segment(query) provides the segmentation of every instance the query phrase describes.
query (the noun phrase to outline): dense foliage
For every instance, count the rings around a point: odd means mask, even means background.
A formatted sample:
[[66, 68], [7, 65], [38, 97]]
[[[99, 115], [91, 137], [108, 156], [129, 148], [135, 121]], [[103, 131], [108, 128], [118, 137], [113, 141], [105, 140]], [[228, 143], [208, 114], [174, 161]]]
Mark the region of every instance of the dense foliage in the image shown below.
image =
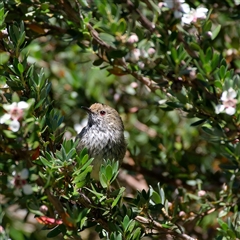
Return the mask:
[[[136, 1], [38, 0], [4, 0], [0, 5], [0, 195], [0, 239], [96, 239], [127, 240], [149, 239], [240, 239], [239, 193], [240, 181], [239, 169], [240, 165], [240, 92], [240, 28], [239, 1], [188, 1], [168, 0], [161, 2], [153, 0]], [[75, 136], [86, 123], [86, 114], [79, 106], [88, 106], [96, 102], [106, 103], [119, 111], [124, 123], [128, 150], [119, 173], [117, 163], [107, 159], [100, 171], [100, 183], [94, 182], [90, 177], [92, 159], [87, 156], [87, 149], [77, 154]], [[114, 179], [118, 176], [119, 186], [115, 186]]]

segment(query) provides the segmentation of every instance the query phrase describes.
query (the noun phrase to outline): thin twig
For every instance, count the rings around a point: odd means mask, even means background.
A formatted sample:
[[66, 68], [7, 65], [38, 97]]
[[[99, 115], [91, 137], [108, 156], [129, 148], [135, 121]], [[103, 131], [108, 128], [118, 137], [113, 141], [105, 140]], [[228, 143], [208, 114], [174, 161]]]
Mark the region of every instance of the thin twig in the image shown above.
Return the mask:
[[159, 231], [164, 232], [164, 234], [168, 234], [177, 237], [177, 239], [182, 240], [196, 240], [196, 239], [191, 237], [188, 235], [183, 233], [179, 233], [175, 231], [170, 230], [165, 228], [158, 222], [152, 219], [150, 219], [140, 216], [136, 216], [135, 219], [137, 221], [144, 225], [149, 225], [155, 227], [153, 228]]

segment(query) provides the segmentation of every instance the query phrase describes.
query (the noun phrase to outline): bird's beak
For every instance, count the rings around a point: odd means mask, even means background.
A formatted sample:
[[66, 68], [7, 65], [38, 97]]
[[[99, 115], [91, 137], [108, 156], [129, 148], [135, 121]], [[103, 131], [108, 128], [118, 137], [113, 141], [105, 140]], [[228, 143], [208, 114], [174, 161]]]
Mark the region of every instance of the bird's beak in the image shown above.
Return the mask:
[[90, 108], [83, 106], [80, 107], [85, 110], [86, 111], [88, 112], [86, 113], [92, 114], [93, 113]]

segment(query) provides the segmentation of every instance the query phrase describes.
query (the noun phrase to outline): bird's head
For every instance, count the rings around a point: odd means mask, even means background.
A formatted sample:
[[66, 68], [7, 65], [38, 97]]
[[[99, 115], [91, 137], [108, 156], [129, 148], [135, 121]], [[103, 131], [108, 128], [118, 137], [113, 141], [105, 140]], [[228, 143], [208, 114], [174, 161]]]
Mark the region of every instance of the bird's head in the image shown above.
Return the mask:
[[124, 129], [123, 123], [121, 118], [117, 111], [109, 106], [104, 104], [98, 103], [96, 103], [92, 105], [91, 104], [90, 108], [82, 106], [81, 108], [88, 112], [88, 123], [89, 127], [93, 126], [93, 125], [97, 126], [101, 129], [110, 129], [114, 130], [123, 131]]

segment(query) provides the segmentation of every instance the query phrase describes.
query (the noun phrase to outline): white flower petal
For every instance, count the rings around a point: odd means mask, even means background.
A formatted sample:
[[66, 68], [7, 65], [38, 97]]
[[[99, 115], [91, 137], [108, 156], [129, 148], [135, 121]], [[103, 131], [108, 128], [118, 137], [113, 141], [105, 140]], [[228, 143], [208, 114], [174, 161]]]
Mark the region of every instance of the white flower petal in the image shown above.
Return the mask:
[[206, 13], [207, 15], [208, 9], [206, 8], [201, 7], [196, 9], [196, 13], [195, 13], [197, 18], [205, 19], [206, 17]]
[[29, 175], [29, 173], [28, 169], [25, 168], [21, 170], [20, 174], [20, 178], [23, 179], [27, 179]]
[[29, 195], [33, 193], [33, 192], [32, 188], [30, 184], [26, 184], [23, 186], [23, 190], [24, 194]]
[[224, 101], [228, 100], [228, 91], [225, 91], [222, 93], [221, 100]]
[[18, 107], [22, 109], [25, 109], [29, 107], [29, 104], [27, 102], [21, 101], [18, 103]]
[[182, 16], [182, 12], [178, 11], [174, 11], [174, 16], [176, 19], [180, 19]]
[[7, 123], [5, 122], [11, 118], [11, 115], [9, 114], [4, 114], [4, 115], [0, 117], [0, 124], [2, 124]]
[[225, 107], [224, 105], [217, 105], [215, 108], [215, 113], [218, 114], [224, 111]]
[[182, 3], [180, 8], [183, 13], [187, 14], [191, 13], [191, 11], [190, 7], [187, 3], [183, 3], [183, 5]]
[[226, 113], [226, 114], [230, 115], [234, 115], [236, 111], [237, 110], [233, 107], [228, 107], [228, 109], [227, 107], [225, 111]]
[[231, 89], [228, 89], [228, 100], [230, 98], [231, 99], [236, 98], [237, 94], [237, 93], [233, 88], [229, 88]]
[[194, 17], [193, 19], [193, 15], [188, 14], [184, 14], [181, 20], [182, 20], [182, 23], [187, 24], [191, 24], [192, 21], [193, 23]]
[[20, 128], [20, 124], [18, 120], [14, 120], [10, 122], [12, 123], [9, 124], [9, 128], [14, 132], [17, 132], [19, 129]]

